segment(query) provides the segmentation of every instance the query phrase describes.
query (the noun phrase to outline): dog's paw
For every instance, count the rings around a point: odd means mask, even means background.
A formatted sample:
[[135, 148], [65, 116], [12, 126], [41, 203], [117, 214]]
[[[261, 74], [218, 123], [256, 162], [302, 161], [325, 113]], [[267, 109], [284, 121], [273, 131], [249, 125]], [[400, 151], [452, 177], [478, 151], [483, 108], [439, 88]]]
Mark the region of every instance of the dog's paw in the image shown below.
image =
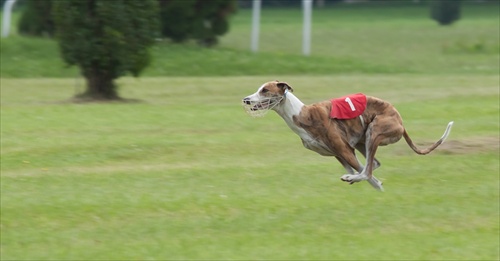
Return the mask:
[[365, 175], [359, 174], [355, 175], [351, 174], [346, 174], [341, 177], [341, 180], [345, 182], [349, 182], [351, 184], [362, 181], [362, 180], [366, 180], [366, 179]]

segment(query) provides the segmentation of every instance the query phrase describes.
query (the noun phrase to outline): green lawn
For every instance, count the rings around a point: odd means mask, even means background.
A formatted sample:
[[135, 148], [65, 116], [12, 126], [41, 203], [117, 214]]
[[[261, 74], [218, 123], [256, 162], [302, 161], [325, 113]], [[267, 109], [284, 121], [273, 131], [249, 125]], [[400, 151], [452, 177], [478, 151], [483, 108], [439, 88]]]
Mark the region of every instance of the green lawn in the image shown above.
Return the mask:
[[[461, 20], [450, 26], [440, 26], [429, 17], [429, 9], [427, 5], [407, 6], [393, 6], [379, 5], [380, 7], [339, 5], [323, 9], [315, 9], [313, 13], [312, 40], [312, 58], [325, 57], [332, 59], [343, 59], [384, 68], [387, 72], [417, 72], [434, 73], [438, 72], [481, 73], [494, 73], [499, 71], [498, 63], [500, 46], [500, 36], [497, 30], [500, 26], [499, 9], [498, 3], [494, 5], [464, 5]], [[260, 35], [260, 50], [277, 54], [300, 54], [302, 46], [302, 12], [298, 9], [287, 10], [267, 9], [262, 12]], [[232, 32], [222, 39], [222, 47], [249, 50], [250, 36], [251, 13], [246, 9], [233, 19]], [[329, 73], [337, 73], [333, 67]]]
[[[1, 172], [1, 260], [408, 260], [500, 260], [499, 217], [500, 124], [499, 23], [498, 5], [466, 5], [460, 22], [448, 28], [439, 27], [429, 20], [426, 6], [376, 8], [340, 6], [314, 12], [313, 55], [307, 58], [300, 55], [300, 10], [263, 10], [261, 53], [249, 53], [250, 11], [241, 9], [233, 19], [231, 32], [222, 38], [220, 46], [212, 49], [160, 43], [153, 49], [154, 61], [141, 78], [124, 77], [118, 81], [121, 96], [135, 100], [111, 103], [74, 103], [70, 98], [83, 90], [85, 83], [75, 68], [65, 69], [58, 56], [57, 44], [51, 40], [15, 36], [1, 40], [0, 96]], [[417, 155], [403, 142], [378, 149], [377, 156], [383, 164], [374, 174], [384, 182], [385, 193], [378, 192], [365, 182], [351, 186], [339, 180], [345, 171], [335, 159], [318, 155], [303, 148], [300, 140], [273, 111], [261, 119], [249, 118], [240, 106], [241, 98], [254, 92], [264, 82], [276, 79], [289, 82], [302, 102], [311, 103], [356, 92], [363, 92], [389, 101], [397, 107], [412, 138], [419, 146], [427, 146], [440, 137], [449, 121], [456, 121], [448, 140], [427, 157]]]
[[303, 148], [299, 140], [274, 113], [262, 119], [249, 119], [240, 107], [239, 100], [267, 80], [266, 76], [243, 77], [149, 78], [120, 80], [123, 96], [139, 98], [143, 102], [111, 104], [107, 103], [76, 104], [66, 101], [74, 92], [72, 79], [2, 79], [1, 119], [2, 260], [35, 260], [211, 259], [251, 259], [424, 260], [498, 260], [499, 205], [498, 162], [499, 93], [497, 76], [393, 76], [346, 75], [312, 77], [292, 76], [282, 77], [296, 88], [295, 94], [308, 103], [357, 90], [394, 102], [403, 116], [410, 135], [418, 144], [428, 144], [440, 137], [448, 121], [455, 120], [455, 126], [447, 142], [431, 155], [424, 157], [414, 154], [403, 142], [379, 150], [378, 156], [384, 165], [374, 173], [385, 183], [386, 193], [377, 192], [366, 183], [349, 186], [338, 179], [345, 171], [334, 159], [320, 156]]

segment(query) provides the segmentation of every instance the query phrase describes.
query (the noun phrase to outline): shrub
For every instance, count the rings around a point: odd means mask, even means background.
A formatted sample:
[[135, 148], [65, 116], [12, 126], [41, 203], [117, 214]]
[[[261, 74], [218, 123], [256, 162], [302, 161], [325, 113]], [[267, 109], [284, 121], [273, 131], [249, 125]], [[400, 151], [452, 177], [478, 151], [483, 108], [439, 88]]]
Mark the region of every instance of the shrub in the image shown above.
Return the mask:
[[229, 15], [235, 12], [236, 8], [236, 0], [159, 0], [161, 11], [161, 31], [163, 36], [171, 39], [176, 42], [182, 42], [191, 39], [195, 39], [200, 45], [211, 46], [217, 43], [217, 37], [223, 35], [229, 31]]
[[435, 20], [442, 25], [449, 25], [460, 18], [460, 0], [432, 0], [431, 3], [431, 17]]
[[68, 65], [77, 65], [80, 69], [87, 82], [87, 89], [82, 96], [94, 99], [115, 99], [119, 98], [113, 80], [127, 73], [131, 73], [136, 77], [149, 64], [150, 60], [148, 49], [153, 44], [158, 34], [158, 2], [154, 0], [67, 0], [63, 1], [54, 1], [54, 7], [53, 11], [61, 53], [64, 60]]

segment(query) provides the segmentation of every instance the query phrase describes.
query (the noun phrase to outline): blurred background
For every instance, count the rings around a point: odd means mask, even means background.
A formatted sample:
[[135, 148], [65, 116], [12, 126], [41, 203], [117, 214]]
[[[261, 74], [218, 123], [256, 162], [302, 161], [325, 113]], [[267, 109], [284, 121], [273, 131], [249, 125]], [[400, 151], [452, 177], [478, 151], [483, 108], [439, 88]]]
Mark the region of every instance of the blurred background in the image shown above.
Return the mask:
[[[354, 72], [383, 73], [400, 72], [496, 72], [498, 68], [498, 0], [431, 1], [427, 0], [364, 0], [309, 0], [313, 7], [309, 57], [303, 57], [303, 0], [258, 0], [262, 9], [257, 25], [258, 32], [253, 34], [253, 0], [196, 1], [192, 0], [157, 0], [157, 9], [142, 13], [144, 26], [154, 26], [143, 37], [155, 38], [155, 43], [143, 45], [150, 53], [147, 63], [138, 67], [144, 76], [262, 75], [285, 74], [324, 74]], [[74, 77], [77, 65], [67, 70], [60, 62], [72, 55], [67, 52], [81, 52], [78, 48], [97, 49], [90, 44], [62, 52], [66, 58], [62, 57], [58, 47], [58, 39], [68, 42], [81, 40], [74, 38], [56, 38], [57, 12], [51, 8], [59, 2], [17, 0], [13, 6], [9, 37], [4, 37], [2, 43], [2, 77]], [[124, 14], [125, 9], [115, 7], [111, 0], [108, 14], [123, 18], [128, 15], [141, 21], [139, 13]], [[83, 33], [91, 29], [74, 26], [61, 29], [61, 33]], [[111, 41], [131, 41], [126, 37], [139, 38], [138, 34], [129, 36], [122, 32]], [[110, 54], [119, 44], [105, 46], [101, 52]], [[256, 35], [256, 49], [252, 51], [252, 35]], [[127, 23], [117, 20], [107, 20], [112, 28], [112, 23]], [[77, 13], [89, 11], [87, 7], [83, 6]], [[70, 61], [74, 66], [83, 61]], [[89, 34], [85, 39], [98, 36]], [[129, 69], [124, 69], [124, 73], [130, 73]], [[67, 20], [60, 22], [68, 24]]]
[[[496, 0], [63, 0], [2, 0], [2, 36], [0, 40], [1, 238], [0, 258], [4, 260], [480, 260], [499, 260], [500, 166], [500, 2]], [[418, 146], [425, 147], [439, 139], [449, 121], [456, 121], [448, 140], [427, 157], [415, 155], [404, 141], [378, 150], [376, 155], [383, 165], [373, 173], [384, 182], [385, 193], [376, 192], [366, 181], [350, 186], [339, 180], [346, 170], [335, 160], [304, 149], [300, 140], [273, 111], [260, 119], [252, 119], [242, 110], [241, 99], [257, 90], [265, 81], [286, 81], [305, 104], [360, 92], [392, 102], [402, 115], [406, 129]]]

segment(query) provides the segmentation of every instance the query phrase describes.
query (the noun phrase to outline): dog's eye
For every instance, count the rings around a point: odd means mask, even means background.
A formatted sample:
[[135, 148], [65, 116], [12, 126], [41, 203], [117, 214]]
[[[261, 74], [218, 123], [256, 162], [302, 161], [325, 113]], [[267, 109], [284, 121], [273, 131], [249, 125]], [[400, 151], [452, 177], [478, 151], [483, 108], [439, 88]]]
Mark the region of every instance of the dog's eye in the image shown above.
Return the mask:
[[264, 93], [268, 92], [269, 90], [264, 88], [264, 90], [263, 88], [261, 92]]

